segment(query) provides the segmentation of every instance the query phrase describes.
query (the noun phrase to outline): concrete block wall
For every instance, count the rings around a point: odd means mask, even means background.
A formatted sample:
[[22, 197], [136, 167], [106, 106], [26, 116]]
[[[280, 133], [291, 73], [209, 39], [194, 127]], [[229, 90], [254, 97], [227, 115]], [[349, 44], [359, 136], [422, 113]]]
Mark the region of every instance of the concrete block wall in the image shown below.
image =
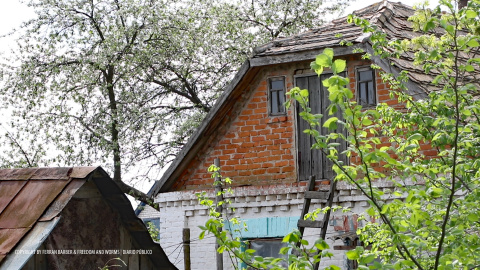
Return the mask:
[[[197, 202], [196, 191], [186, 191], [160, 193], [156, 199], [160, 206], [161, 229], [160, 233], [161, 237], [160, 243], [171, 261], [180, 269], [184, 269], [182, 242], [182, 228], [191, 228], [191, 255], [192, 269], [214, 269], [215, 257], [215, 239], [207, 234], [203, 240], [198, 239], [200, 232], [199, 226], [204, 225], [209, 218], [207, 209]], [[236, 216], [242, 219], [252, 219], [268, 217], [299, 217], [304, 203], [303, 194], [305, 187], [284, 184], [280, 185], [249, 187], [235, 187], [233, 196], [226, 196], [232, 200], [232, 206], [236, 212], [226, 211], [227, 215]], [[351, 207], [352, 213], [347, 214], [341, 213], [333, 213], [329, 223], [327, 234], [327, 241], [335, 255], [332, 259], [325, 259], [321, 265], [325, 266], [333, 264], [345, 269], [347, 263], [344, 251], [333, 251], [333, 246], [340, 246], [345, 244], [340, 240], [335, 240], [335, 236], [340, 236], [347, 232], [355, 232], [358, 227], [362, 226], [361, 222], [357, 221], [358, 214], [363, 214], [369, 206], [365, 198], [352, 186], [339, 182], [337, 196], [336, 205]], [[320, 233], [320, 229], [306, 229], [304, 238], [313, 243]], [[232, 269], [230, 260], [225, 253], [224, 258], [224, 269]], [[378, 183], [384, 191], [392, 189], [388, 183]], [[313, 201], [310, 210], [326, 205]], [[213, 197], [213, 191], [207, 191], [207, 195]], [[327, 185], [321, 188], [326, 189]], [[388, 200], [388, 195], [384, 198]]]

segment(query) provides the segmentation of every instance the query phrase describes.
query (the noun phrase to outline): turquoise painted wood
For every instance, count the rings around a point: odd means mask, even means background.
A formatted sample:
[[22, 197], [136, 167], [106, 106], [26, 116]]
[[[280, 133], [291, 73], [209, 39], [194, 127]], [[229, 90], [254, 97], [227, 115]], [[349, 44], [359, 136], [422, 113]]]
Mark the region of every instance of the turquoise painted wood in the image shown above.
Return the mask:
[[227, 223], [225, 227], [231, 231], [234, 237], [239, 237], [243, 239], [262, 238], [276, 238], [283, 237], [297, 227], [297, 222], [300, 217], [264, 217], [266, 218], [246, 219], [241, 220], [246, 224], [248, 230], [244, 231], [240, 229], [243, 226], [234, 225]]

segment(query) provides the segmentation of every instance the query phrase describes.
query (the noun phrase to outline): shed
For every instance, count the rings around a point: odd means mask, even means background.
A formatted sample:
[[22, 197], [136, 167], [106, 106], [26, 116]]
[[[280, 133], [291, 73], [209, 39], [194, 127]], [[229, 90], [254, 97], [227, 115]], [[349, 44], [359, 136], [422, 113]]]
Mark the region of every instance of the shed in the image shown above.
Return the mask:
[[100, 167], [70, 167], [68, 168], [33, 168], [0, 170], [0, 270], [7, 269], [100, 269], [105, 266], [122, 265], [121, 269], [175, 269], [158, 243], [154, 243], [142, 221], [136, 217], [130, 202], [104, 170]]

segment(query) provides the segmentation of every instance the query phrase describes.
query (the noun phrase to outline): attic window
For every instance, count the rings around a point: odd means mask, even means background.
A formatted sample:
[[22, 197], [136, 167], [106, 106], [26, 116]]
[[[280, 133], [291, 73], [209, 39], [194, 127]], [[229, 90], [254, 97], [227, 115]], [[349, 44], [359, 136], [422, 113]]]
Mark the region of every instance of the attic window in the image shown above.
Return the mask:
[[285, 78], [283, 77], [277, 77], [273, 78], [269, 78], [269, 114], [272, 115], [281, 115], [285, 114], [285, 105], [284, 107], [285, 99]]
[[373, 69], [369, 67], [366, 67], [357, 69], [357, 89], [358, 103], [363, 106], [375, 106], [377, 102], [376, 101], [375, 73]]

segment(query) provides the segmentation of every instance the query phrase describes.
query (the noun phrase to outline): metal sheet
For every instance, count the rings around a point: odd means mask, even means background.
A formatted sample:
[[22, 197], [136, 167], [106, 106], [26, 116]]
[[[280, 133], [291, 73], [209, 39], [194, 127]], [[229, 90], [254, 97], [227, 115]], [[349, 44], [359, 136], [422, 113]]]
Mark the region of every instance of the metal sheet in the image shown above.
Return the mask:
[[5, 209], [0, 216], [0, 228], [22, 228], [31, 227], [44, 212], [47, 208], [68, 183], [68, 181], [60, 180], [30, 180]]
[[18, 193], [27, 182], [28, 181], [22, 180], [19, 180], [15, 181], [0, 181], [0, 215], [6, 207], [11, 201]]
[[21, 269], [26, 263], [55, 227], [60, 219], [61, 218], [57, 217], [50, 221], [42, 222], [38, 222], [35, 226], [19, 243], [16, 247], [14, 251], [10, 252], [6, 257], [3, 262], [0, 266], [0, 270]]
[[17, 244], [28, 231], [31, 228], [18, 228], [16, 229], [0, 229], [0, 254], [6, 254], [10, 252], [13, 247]]
[[98, 168], [100, 167], [74, 167], [70, 175], [71, 178], [86, 178], [87, 176]]
[[64, 180], [68, 180], [73, 169], [74, 168], [68, 167], [61, 167], [57, 168], [38, 168], [35, 172], [31, 177], [30, 179], [35, 180], [42, 180], [46, 179], [51, 180], [58, 180], [62, 179]]
[[39, 220], [40, 221], [45, 221], [50, 220], [60, 214], [60, 213], [70, 200], [75, 194], [78, 190], [84, 184], [86, 180], [84, 179], [74, 179], [68, 184], [62, 192], [49, 207]]
[[6, 169], [0, 170], [0, 180], [28, 180], [34, 174], [37, 169], [38, 168], [25, 168], [21, 169]]

